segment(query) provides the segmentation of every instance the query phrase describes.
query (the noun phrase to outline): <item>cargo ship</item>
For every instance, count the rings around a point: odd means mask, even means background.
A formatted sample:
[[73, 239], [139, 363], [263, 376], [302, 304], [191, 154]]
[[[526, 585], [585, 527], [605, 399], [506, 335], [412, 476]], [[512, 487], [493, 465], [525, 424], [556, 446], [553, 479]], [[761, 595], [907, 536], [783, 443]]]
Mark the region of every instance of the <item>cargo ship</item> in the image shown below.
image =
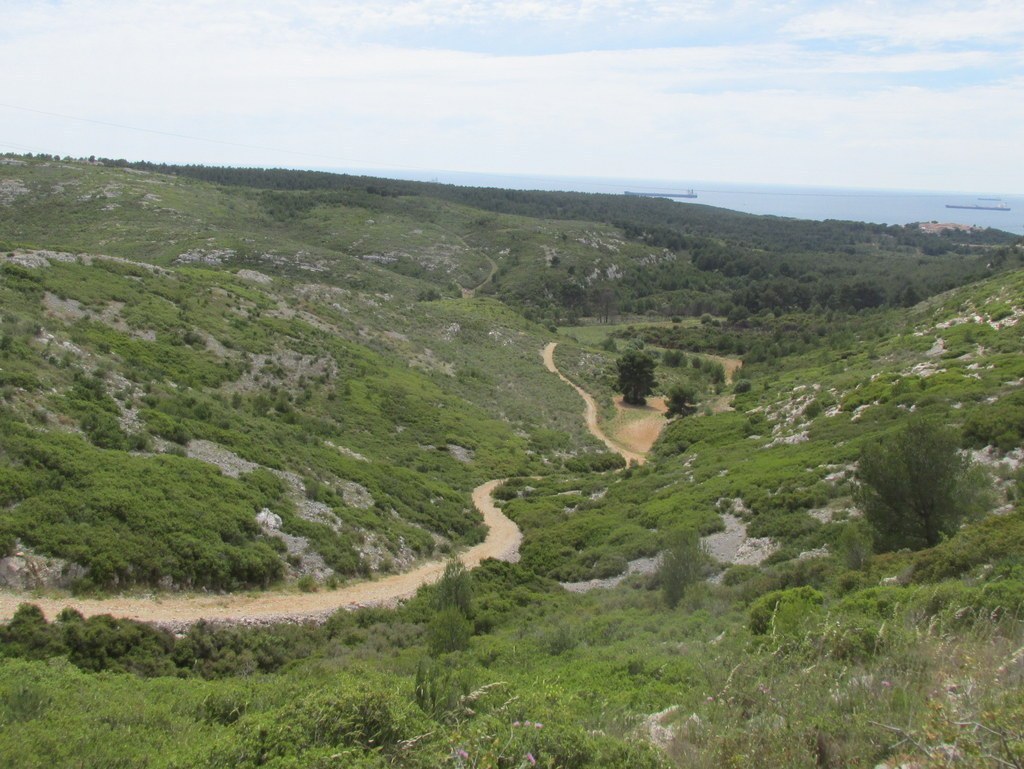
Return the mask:
[[684, 192], [674, 193], [638, 192], [630, 191], [624, 191], [624, 195], [635, 196], [655, 197], [676, 199], [679, 198], [686, 198], [691, 199], [699, 197], [692, 188]]
[[951, 209], [984, 210], [991, 211], [1009, 211], [1012, 209], [1005, 203], [1001, 202], [993, 205], [967, 204], [946, 204], [946, 208]]

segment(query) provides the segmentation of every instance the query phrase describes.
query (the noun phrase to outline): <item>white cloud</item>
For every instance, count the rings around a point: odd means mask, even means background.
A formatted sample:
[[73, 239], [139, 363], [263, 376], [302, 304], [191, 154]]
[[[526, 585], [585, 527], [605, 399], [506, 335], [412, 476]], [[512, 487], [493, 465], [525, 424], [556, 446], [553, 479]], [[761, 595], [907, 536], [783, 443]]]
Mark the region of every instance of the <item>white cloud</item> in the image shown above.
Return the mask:
[[[95, 125], [0, 107], [0, 141], [52, 152], [247, 164], [309, 164], [593, 175], [616, 175], [873, 186], [1012, 189], [1024, 175], [1016, 138], [1024, 134], [1024, 55], [975, 41], [949, 52], [911, 45], [873, 52], [871, 45], [805, 45], [810, 37], [864, 35], [899, 18], [929, 24], [919, 8], [874, 3], [875, 18], [863, 20], [810, 3], [729, 3], [723, 17], [716, 3], [642, 3], [631, 0], [562, 3], [464, 2], [460, 0], [305, 3], [299, 13], [278, 2], [146, 2], [70, 0], [55, 7], [15, 2], [0, 36], [0, 102], [108, 122], [246, 145], [280, 148], [277, 153]], [[529, 20], [540, 28], [569, 29], [576, 19], [613, 26], [617, 20], [685, 17], [722, 30], [737, 18], [758, 14], [788, 22], [787, 34], [713, 43], [592, 51], [585, 36], [563, 47], [569, 52], [512, 55], [416, 45], [363, 32], [445, 25], [488, 25], [499, 32], [503, 22]], [[990, 2], [963, 29], [1012, 7]], [[948, 39], [944, 21], [921, 39]], [[947, 20], [954, 11], [943, 5], [936, 11]]]
[[935, 2], [880, 2], [876, 0], [843, 3], [796, 17], [784, 26], [784, 31], [798, 38], [842, 39], [867, 37], [880, 39], [892, 44], [929, 45], [964, 41], [1019, 42], [1024, 34], [1024, 6], [1017, 0], [990, 0], [986, 2]]

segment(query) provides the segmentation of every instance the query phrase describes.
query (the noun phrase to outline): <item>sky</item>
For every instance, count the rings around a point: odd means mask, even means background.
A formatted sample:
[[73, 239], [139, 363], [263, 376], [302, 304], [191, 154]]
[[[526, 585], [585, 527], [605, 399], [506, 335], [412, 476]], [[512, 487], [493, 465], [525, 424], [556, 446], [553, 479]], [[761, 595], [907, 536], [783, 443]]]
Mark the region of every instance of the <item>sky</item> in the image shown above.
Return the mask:
[[0, 151], [228, 165], [371, 169], [622, 178], [896, 189], [1024, 193], [1024, 3], [1019, 0], [773, 0], [288, 0], [0, 0]]

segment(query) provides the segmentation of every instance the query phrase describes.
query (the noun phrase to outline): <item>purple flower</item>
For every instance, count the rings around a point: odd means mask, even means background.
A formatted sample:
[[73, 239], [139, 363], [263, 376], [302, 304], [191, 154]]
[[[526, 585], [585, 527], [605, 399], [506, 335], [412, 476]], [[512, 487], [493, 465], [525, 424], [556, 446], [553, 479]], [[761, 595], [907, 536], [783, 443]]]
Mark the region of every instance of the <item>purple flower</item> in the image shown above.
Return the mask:
[[518, 721], [514, 721], [512, 724], [513, 727], [518, 727], [521, 725], [520, 721], [516, 720]]
[[528, 762], [529, 762], [531, 766], [535, 766], [537, 762], [536, 761], [535, 757], [531, 753], [527, 753], [525, 757]]
[[533, 724], [536, 729], [541, 729], [543, 728], [543, 724], [539, 722], [536, 722]]
[[461, 759], [465, 760], [469, 758], [469, 754], [463, 749], [460, 748], [455, 751], [456, 756]]

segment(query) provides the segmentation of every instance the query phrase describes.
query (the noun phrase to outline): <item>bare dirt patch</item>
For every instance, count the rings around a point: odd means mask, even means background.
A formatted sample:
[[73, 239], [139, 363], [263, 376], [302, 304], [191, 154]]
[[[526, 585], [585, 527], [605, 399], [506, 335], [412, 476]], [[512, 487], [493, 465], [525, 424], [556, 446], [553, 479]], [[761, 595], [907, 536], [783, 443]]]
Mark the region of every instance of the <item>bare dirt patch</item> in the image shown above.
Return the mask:
[[659, 436], [666, 423], [667, 406], [663, 397], [648, 398], [646, 406], [635, 406], [626, 404], [621, 397], [615, 400], [616, 418], [608, 427], [615, 441], [634, 452], [642, 454], [648, 453]]
[[600, 579], [594, 579], [578, 582], [564, 582], [559, 584], [567, 591], [575, 593], [585, 593], [597, 589], [609, 589], [617, 586], [628, 577], [637, 574], [648, 576], [653, 575], [658, 569], [660, 562], [660, 557], [641, 558], [628, 562], [626, 571], [618, 576]]

